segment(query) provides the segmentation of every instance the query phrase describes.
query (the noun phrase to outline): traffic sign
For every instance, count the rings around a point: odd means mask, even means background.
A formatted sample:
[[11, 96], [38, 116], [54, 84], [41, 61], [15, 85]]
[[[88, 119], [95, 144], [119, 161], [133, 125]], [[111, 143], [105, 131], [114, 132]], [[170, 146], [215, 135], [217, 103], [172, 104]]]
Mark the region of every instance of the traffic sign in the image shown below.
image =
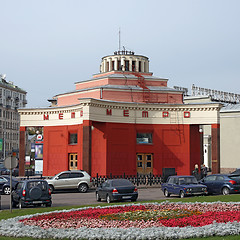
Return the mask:
[[4, 164], [6, 168], [11, 170], [16, 167], [17, 167], [18, 163], [18, 161], [16, 157], [14, 156], [9, 156], [11, 157], [7, 157], [4, 162]]

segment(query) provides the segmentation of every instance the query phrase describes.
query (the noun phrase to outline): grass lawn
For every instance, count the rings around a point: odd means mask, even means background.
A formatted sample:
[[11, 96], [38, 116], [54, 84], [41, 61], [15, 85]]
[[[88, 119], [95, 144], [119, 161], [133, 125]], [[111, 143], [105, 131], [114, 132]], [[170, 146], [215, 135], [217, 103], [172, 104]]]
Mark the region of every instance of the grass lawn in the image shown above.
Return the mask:
[[[84, 207], [85, 206], [70, 206], [68, 207], [55, 207], [47, 208], [41, 207], [43, 208], [31, 208], [17, 209], [13, 209], [12, 213], [11, 214], [9, 210], [4, 210], [0, 211], [0, 220], [2, 219], [6, 219], [14, 217], [19, 216], [38, 213], [47, 212], [56, 210], [71, 209], [75, 208]], [[240, 202], [240, 194], [232, 194], [234, 195], [221, 196], [223, 195], [213, 196], [209, 196], [189, 197], [181, 199], [177, 198], [173, 198], [167, 201], [174, 202], [180, 202], [178, 201], [185, 202], [214, 202], [218, 201], [227, 202]], [[198, 240], [202, 239], [207, 240], [236, 240], [240, 239], [240, 235], [235, 236], [214, 237], [202, 238], [192, 238], [190, 239]], [[9, 240], [13, 239], [18, 240], [31, 240], [34, 238], [17, 238], [0, 236], [0, 240]], [[163, 200], [161, 201], [151, 201], [154, 202], [162, 202]], [[119, 204], [125, 204], [126, 202], [122, 203], [116, 203]], [[117, 204], [115, 203], [111, 203], [111, 205]], [[87, 205], [90, 206], [96, 206], [94, 205]], [[108, 204], [103, 204], [106, 205], [110, 205]]]

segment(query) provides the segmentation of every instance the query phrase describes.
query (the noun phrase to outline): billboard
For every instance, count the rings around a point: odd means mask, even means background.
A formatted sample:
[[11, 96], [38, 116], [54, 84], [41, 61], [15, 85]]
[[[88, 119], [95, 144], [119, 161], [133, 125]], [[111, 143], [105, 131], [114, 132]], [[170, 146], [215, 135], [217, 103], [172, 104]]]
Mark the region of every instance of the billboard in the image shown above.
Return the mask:
[[35, 159], [37, 159], [42, 160], [43, 158], [43, 144], [35, 144]]
[[42, 174], [43, 168], [43, 160], [35, 160], [35, 174]]

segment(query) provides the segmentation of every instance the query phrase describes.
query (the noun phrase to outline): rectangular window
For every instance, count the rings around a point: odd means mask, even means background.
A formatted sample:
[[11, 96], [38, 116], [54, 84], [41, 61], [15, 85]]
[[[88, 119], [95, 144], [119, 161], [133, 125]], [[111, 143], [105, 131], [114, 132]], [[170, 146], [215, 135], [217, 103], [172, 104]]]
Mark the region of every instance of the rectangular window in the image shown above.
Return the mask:
[[137, 133], [137, 144], [152, 144], [152, 133]]
[[77, 144], [77, 133], [70, 133], [69, 136], [69, 144]]

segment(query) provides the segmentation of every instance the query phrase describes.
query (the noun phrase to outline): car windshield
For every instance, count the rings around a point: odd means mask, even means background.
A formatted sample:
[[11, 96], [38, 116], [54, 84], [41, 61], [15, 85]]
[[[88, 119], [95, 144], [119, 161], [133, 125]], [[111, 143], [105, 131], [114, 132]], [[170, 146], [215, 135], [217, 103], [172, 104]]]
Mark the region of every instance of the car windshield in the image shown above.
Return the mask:
[[181, 177], [183, 178], [179, 178], [179, 182], [180, 186], [182, 184], [197, 184], [198, 183], [196, 178], [194, 177]]
[[116, 179], [118, 180], [114, 180], [113, 179], [112, 184], [113, 187], [124, 186], [132, 186], [133, 185], [129, 180], [125, 179]]

